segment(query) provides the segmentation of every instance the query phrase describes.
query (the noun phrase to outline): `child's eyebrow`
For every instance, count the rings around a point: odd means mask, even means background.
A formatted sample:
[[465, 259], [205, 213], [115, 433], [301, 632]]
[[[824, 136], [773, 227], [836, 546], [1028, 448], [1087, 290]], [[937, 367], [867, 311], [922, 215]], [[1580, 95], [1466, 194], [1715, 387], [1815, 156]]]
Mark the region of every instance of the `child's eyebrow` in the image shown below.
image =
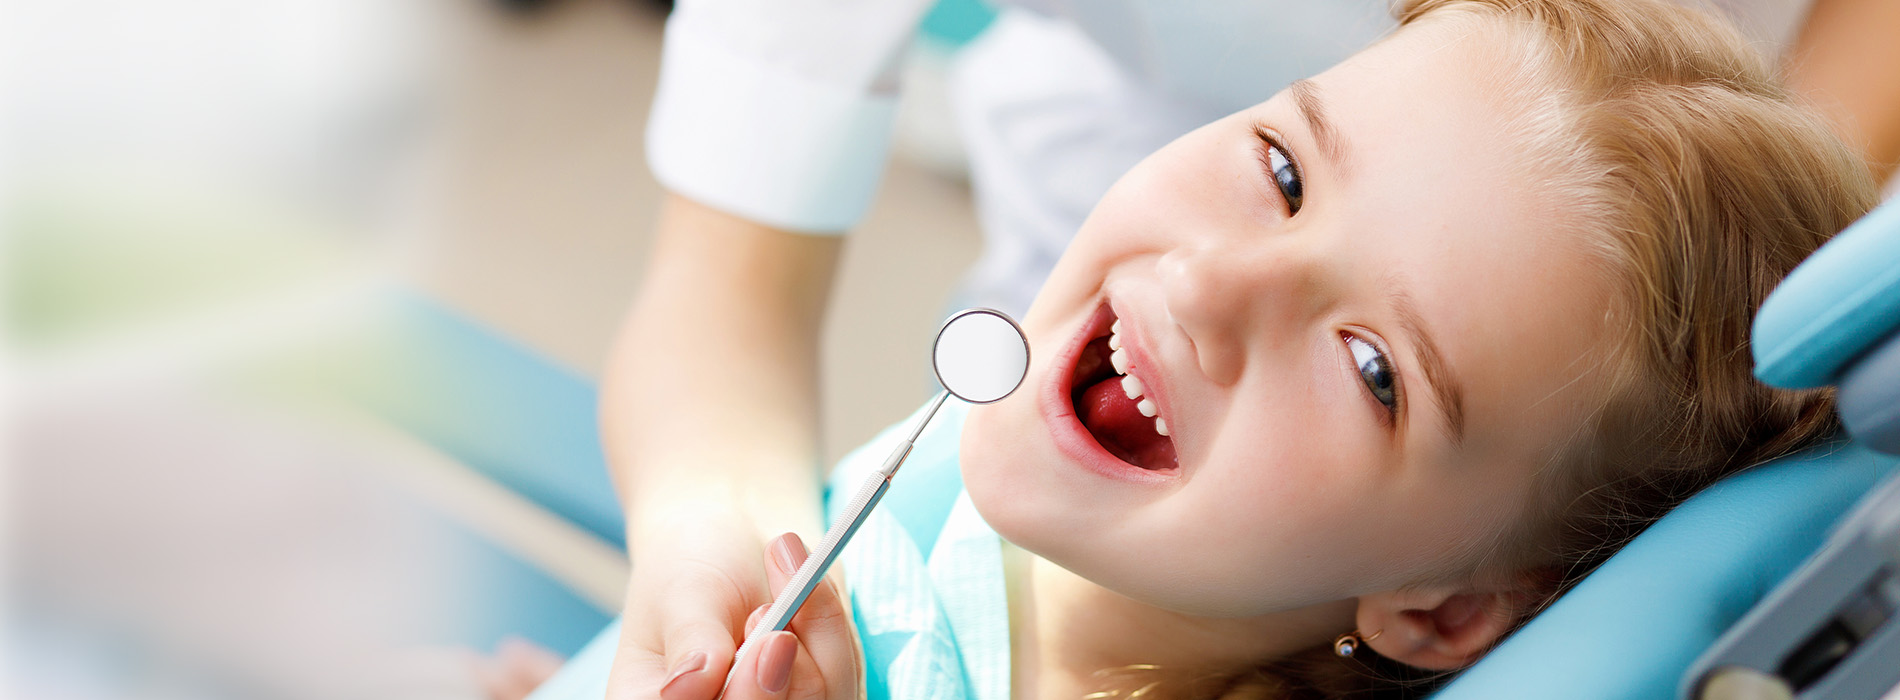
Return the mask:
[[1422, 324], [1422, 319], [1411, 299], [1401, 286], [1394, 284], [1389, 295], [1392, 306], [1401, 326], [1414, 338], [1420, 365], [1426, 381], [1432, 388], [1437, 404], [1443, 410], [1454, 446], [1463, 443], [1465, 427], [1462, 386], [1444, 359], [1432, 337]]
[[1326, 107], [1316, 84], [1307, 79], [1299, 79], [1290, 84], [1288, 89], [1293, 98], [1297, 109], [1309, 128], [1321, 150], [1338, 169], [1345, 169], [1346, 159], [1343, 138], [1334, 131], [1327, 116]]

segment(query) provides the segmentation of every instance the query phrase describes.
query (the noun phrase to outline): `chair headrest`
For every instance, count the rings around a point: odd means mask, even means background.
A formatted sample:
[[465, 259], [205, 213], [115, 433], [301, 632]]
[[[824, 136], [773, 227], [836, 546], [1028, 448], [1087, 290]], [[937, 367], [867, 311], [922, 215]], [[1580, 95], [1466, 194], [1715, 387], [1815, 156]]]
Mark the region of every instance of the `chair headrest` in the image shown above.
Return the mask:
[[1886, 203], [1846, 229], [1802, 263], [1771, 293], [1756, 316], [1751, 339], [1758, 378], [1771, 385], [1787, 388], [1810, 388], [1833, 384], [1849, 364], [1900, 328], [1900, 199]]
[[1672, 697], [1685, 670], [1728, 628], [1823, 542], [1831, 526], [1852, 504], [1894, 469], [1896, 458], [1850, 444], [1834, 442], [1777, 460], [1726, 479], [1692, 498], [1652, 526], [1580, 584], [1439, 693], [1433, 700], [1536, 697], [1550, 700]]

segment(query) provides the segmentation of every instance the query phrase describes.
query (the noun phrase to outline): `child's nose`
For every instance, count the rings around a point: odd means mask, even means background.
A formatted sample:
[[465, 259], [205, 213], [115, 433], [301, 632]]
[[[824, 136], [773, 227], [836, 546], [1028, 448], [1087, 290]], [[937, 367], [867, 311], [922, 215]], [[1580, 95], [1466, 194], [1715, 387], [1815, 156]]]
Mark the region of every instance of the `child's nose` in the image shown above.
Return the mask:
[[1329, 304], [1327, 266], [1321, 252], [1296, 237], [1269, 241], [1246, 241], [1244, 245], [1214, 244], [1176, 248], [1157, 261], [1169, 313], [1193, 342], [1202, 371], [1218, 384], [1230, 384], [1239, 381], [1249, 357], [1267, 345], [1285, 345], [1306, 337], [1302, 331], [1317, 322]]

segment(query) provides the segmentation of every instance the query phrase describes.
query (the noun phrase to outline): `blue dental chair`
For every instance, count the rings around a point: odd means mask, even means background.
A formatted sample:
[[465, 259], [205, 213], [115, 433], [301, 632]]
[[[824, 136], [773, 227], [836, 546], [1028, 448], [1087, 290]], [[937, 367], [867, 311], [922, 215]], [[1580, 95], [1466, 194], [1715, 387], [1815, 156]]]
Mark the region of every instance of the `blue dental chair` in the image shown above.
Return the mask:
[[[1900, 677], [1900, 583], [1900, 480], [1895, 477], [1900, 428], [1900, 201], [1883, 206], [1838, 236], [1791, 275], [1757, 316], [1754, 345], [1760, 378], [1787, 388], [1838, 384], [1849, 437], [1739, 473], [1696, 496], [1655, 524], [1549, 609], [1434, 696], [1443, 700], [1491, 698], [1878, 697]], [[508, 342], [423, 302], [409, 302], [428, 372], [469, 400], [497, 407], [450, 415], [395, 398], [366, 395], [362, 401], [532, 500], [607, 539], [620, 532], [593, 428], [593, 388]], [[614, 623], [580, 648], [563, 671], [534, 694], [537, 700], [598, 698], [619, 636]], [[1747, 694], [1727, 695], [1723, 675], [1746, 678]], [[1855, 605], [1845, 636], [1836, 603]], [[1839, 682], [1856, 673], [1858, 686]]]

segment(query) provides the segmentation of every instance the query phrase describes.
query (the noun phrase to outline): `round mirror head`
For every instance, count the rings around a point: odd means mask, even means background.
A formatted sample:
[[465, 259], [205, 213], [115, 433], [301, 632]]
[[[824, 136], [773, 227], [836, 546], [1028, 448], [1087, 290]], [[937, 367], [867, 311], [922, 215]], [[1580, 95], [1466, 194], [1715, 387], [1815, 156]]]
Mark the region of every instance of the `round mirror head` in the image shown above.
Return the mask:
[[979, 404], [993, 403], [1011, 394], [1025, 378], [1029, 360], [1029, 347], [1024, 333], [1014, 320], [1002, 312], [983, 307], [959, 312], [946, 321], [937, 336], [933, 350], [933, 364], [938, 380], [949, 393], [967, 402]]

